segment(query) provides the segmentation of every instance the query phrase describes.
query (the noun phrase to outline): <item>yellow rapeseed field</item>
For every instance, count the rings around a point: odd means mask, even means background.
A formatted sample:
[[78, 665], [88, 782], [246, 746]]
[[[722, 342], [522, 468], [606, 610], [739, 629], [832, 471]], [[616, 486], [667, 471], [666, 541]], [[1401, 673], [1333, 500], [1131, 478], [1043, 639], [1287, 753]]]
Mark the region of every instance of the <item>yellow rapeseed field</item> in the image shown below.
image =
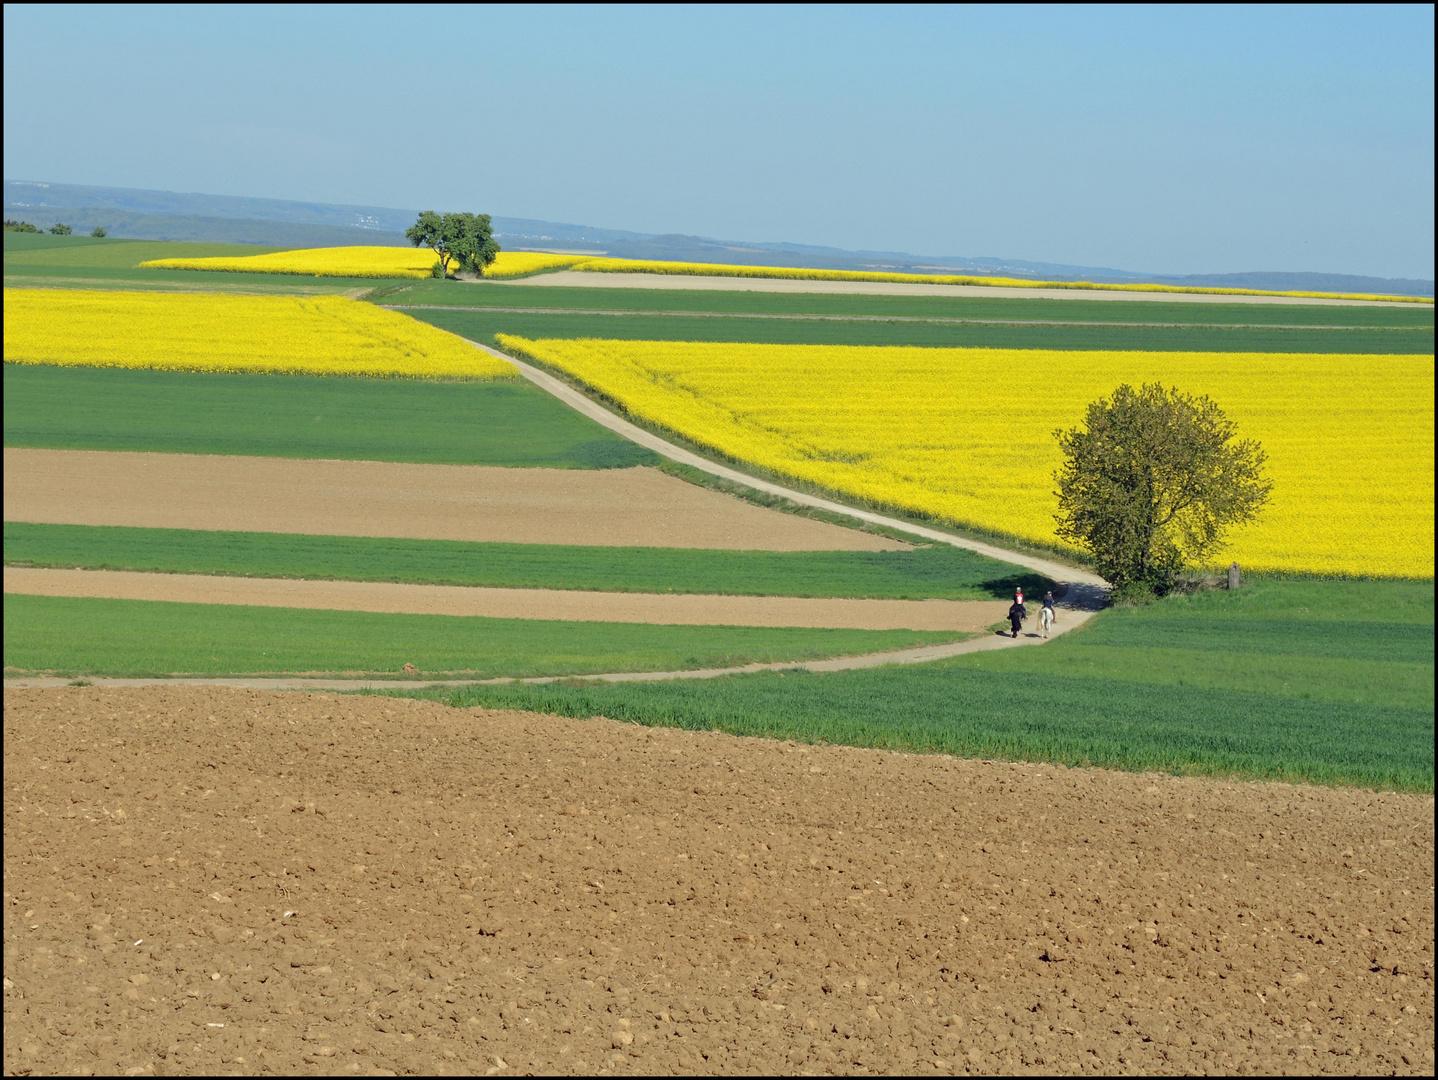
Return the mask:
[[501, 278], [533, 273], [537, 271], [570, 267], [585, 260], [584, 256], [567, 255], [539, 252], [502, 252], [498, 254], [494, 263], [485, 270], [485, 276], [491, 278]]
[[477, 349], [462, 339], [396, 312], [341, 297], [246, 296], [147, 292], [5, 288], [4, 362], [9, 363], [208, 371], [430, 378], [511, 378], [517, 374], [512, 366]]
[[[374, 247], [358, 246], [293, 250], [252, 256], [160, 259], [139, 263], [141, 268], [223, 271], [370, 278], [429, 278], [438, 257], [428, 248]], [[501, 278], [531, 273], [538, 270], [569, 266], [583, 260], [583, 256], [522, 252], [500, 252], [486, 272], [487, 277]]]
[[[530, 252], [501, 252], [484, 276], [499, 279], [559, 268], [598, 273], [633, 273], [845, 281], [864, 281], [971, 286], [1243, 295], [1433, 303], [1432, 298], [1310, 292], [1278, 292], [1233, 288], [1183, 287], [1152, 284], [1098, 284], [1086, 282], [1061, 282], [967, 275], [936, 275], [640, 260]], [[140, 263], [141, 268], [208, 270], [370, 278], [428, 278], [436, 259], [429, 249], [386, 247], [339, 247], [287, 251], [254, 256], [160, 259]]]
[[1080, 422], [1086, 405], [1124, 383], [1157, 382], [1213, 397], [1238, 425], [1241, 436], [1259, 439], [1268, 454], [1274, 497], [1260, 520], [1235, 532], [1220, 561], [1236, 558], [1251, 569], [1405, 577], [1432, 577], [1434, 564], [1434, 363], [1433, 356], [1119, 352], [558, 340], [533, 341], [501, 335], [500, 344], [572, 374], [641, 417], [740, 460], [867, 500], [1041, 542], [1055, 543], [1053, 473], [1061, 458], [1051, 431]]

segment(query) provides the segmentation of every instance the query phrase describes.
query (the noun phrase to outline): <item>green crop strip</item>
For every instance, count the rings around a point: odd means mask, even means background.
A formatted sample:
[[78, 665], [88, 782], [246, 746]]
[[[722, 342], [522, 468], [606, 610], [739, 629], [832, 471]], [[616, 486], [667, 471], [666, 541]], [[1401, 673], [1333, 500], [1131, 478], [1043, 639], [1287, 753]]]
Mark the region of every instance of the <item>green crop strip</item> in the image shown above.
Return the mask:
[[1175, 324], [1384, 327], [1433, 329], [1435, 323], [1434, 308], [1424, 305], [1351, 306], [1304, 304], [1268, 304], [1029, 298], [894, 296], [838, 293], [778, 293], [734, 291], [537, 286], [518, 283], [466, 283], [419, 281], [379, 285], [370, 296], [375, 302], [390, 305], [428, 305], [476, 309], [489, 307], [605, 310], [929, 318], [1000, 319], [1096, 323], [1158, 323]]
[[287, 249], [280, 247], [269, 247], [235, 244], [139, 240], [116, 238], [65, 237], [7, 232], [4, 236], [4, 259], [6, 266], [25, 265], [64, 267], [91, 267], [133, 268], [143, 260], [172, 257], [189, 257], [193, 258], [266, 254]]
[[[478, 687], [426, 695], [460, 706], [482, 705], [800, 740], [1005, 759], [1432, 791], [1434, 766], [1432, 582], [1257, 582], [1236, 593], [1211, 593], [1098, 616], [1093, 625], [1039, 648], [976, 654], [930, 665], [812, 675], [794, 672], [733, 676], [703, 683]], [[1367, 639], [1392, 642], [1395, 651], [1375, 657]], [[1334, 645], [1341, 639], [1355, 642], [1352, 656]]]
[[945, 546], [886, 552], [837, 551], [783, 552], [492, 543], [116, 527], [101, 527], [4, 522], [4, 557], [7, 565], [314, 579], [329, 579], [495, 587], [766, 596], [979, 599], [1004, 599], [1018, 586], [1036, 594], [1049, 585], [1040, 575], [970, 552]]
[[472, 340], [490, 342], [498, 332], [530, 338], [587, 338], [788, 344], [1216, 352], [1386, 354], [1434, 352], [1433, 329], [1295, 329], [1260, 327], [1228, 328], [1216, 326], [1180, 327], [1080, 325], [858, 321], [820, 318], [784, 319], [701, 317], [683, 315], [507, 312], [432, 308], [408, 309], [404, 313]]
[[403, 664], [414, 664], [425, 676], [511, 677], [708, 668], [885, 651], [960, 639], [966, 635], [948, 632], [888, 631], [657, 625], [394, 614], [5, 594], [4, 661], [7, 672], [51, 672], [69, 675], [136, 676], [315, 673], [402, 676]]
[[251, 245], [147, 241], [114, 238], [58, 237], [5, 233], [4, 238], [4, 270], [6, 287], [150, 289], [227, 292], [310, 294], [329, 294], [375, 287], [374, 279], [297, 277], [293, 275], [249, 274], [142, 269], [136, 265], [143, 260], [176, 257], [205, 257], [258, 255], [286, 249]]
[[657, 462], [658, 456], [623, 439], [525, 383], [450, 382], [327, 377], [223, 374], [9, 365], [4, 366], [4, 438], [5, 446], [494, 465], [511, 467], [616, 468]]

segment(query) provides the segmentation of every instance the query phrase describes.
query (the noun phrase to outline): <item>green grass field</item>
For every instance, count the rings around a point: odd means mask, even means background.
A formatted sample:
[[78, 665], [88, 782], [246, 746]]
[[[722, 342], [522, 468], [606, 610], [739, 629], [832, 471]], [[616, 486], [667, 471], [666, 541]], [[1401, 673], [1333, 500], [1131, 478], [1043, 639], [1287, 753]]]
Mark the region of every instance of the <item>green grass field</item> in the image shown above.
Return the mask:
[[895, 552], [773, 552], [466, 542], [19, 523], [4, 522], [4, 557], [6, 565], [215, 574], [262, 577], [402, 582], [470, 586], [813, 597], [1003, 599], [1020, 585], [1032, 595], [1050, 584], [1037, 574], [946, 545]]
[[458, 673], [468, 677], [567, 675], [621, 671], [680, 670], [885, 651], [964, 638], [963, 633], [691, 626], [454, 617], [38, 596], [4, 595], [4, 663], [7, 674], [46, 672], [67, 675], [149, 676], [308, 673], [399, 675], [407, 662], [429, 677]]
[[288, 249], [248, 245], [142, 240], [4, 232], [3, 237], [4, 259], [7, 270], [11, 266], [94, 267], [133, 268], [141, 261], [163, 258], [241, 256], [265, 254]]
[[262, 254], [287, 249], [249, 245], [155, 241], [79, 236], [62, 237], [8, 232], [4, 234], [4, 271], [6, 287], [154, 289], [260, 293], [335, 293], [375, 287], [374, 278], [320, 278], [285, 275], [140, 269], [138, 262], [160, 258], [242, 256]]
[[1162, 328], [1095, 324], [1072, 326], [785, 318], [778, 319], [648, 314], [539, 313], [427, 308], [405, 310], [406, 314], [467, 338], [492, 344], [495, 334], [504, 333], [530, 338], [581, 338], [883, 346], [970, 347], [1029, 349], [1396, 354], [1433, 352], [1434, 334], [1431, 328], [1321, 329], [1236, 328], [1213, 326]]
[[658, 456], [625, 440], [524, 382], [464, 382], [175, 372], [5, 364], [4, 369], [4, 442], [6, 446], [497, 465], [514, 467], [611, 468], [656, 462]]
[[1237, 592], [1215, 591], [1175, 597], [1158, 604], [1106, 613], [1091, 630], [1062, 639], [1060, 648], [1033, 655], [1033, 650], [974, 657], [971, 668], [1023, 678], [1035, 674], [1111, 679], [1189, 690], [1235, 689], [1292, 698], [1434, 710], [1434, 596], [1432, 582], [1257, 579]]
[[1260, 579], [1236, 593], [1214, 592], [1099, 615], [1090, 626], [1039, 648], [979, 654], [929, 665], [825, 674], [763, 673], [703, 682], [480, 687], [429, 695], [454, 704], [520, 708], [583, 717], [599, 715], [646, 724], [980, 757], [1432, 791], [1434, 771], [1433, 654], [1433, 584], [1429, 582], [1292, 582]]

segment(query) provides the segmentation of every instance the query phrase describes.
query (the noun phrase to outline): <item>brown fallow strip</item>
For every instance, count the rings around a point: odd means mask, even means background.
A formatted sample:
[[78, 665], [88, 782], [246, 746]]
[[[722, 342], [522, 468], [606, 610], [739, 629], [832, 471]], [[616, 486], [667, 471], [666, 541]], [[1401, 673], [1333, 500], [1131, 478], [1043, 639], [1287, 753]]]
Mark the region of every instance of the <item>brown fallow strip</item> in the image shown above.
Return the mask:
[[630, 546], [785, 551], [830, 550], [868, 551], [903, 550], [906, 545], [887, 538], [761, 507], [688, 483], [651, 468], [605, 470], [506, 468], [480, 466], [10, 448], [4, 449], [4, 517], [6, 521], [595, 546]]
[[913, 600], [674, 594], [476, 587], [325, 580], [307, 580], [96, 570], [8, 567], [4, 569], [4, 593], [252, 606], [590, 622], [891, 630], [978, 631], [1002, 620], [1008, 601]]

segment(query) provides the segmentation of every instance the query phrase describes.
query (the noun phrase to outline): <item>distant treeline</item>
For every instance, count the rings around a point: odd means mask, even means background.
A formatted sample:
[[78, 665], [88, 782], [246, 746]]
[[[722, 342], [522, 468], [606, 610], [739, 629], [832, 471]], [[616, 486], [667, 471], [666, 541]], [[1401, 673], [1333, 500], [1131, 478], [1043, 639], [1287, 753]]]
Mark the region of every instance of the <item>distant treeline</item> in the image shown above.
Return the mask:
[[[110, 236], [134, 239], [265, 245], [280, 247], [327, 247], [356, 245], [409, 246], [402, 233], [338, 226], [215, 217], [149, 214], [105, 208], [72, 208], [64, 211], [69, 227], [87, 232], [103, 227]], [[40, 231], [22, 221], [16, 222], [16, 230], [7, 222], [5, 228], [12, 231]], [[7, 214], [19, 208], [6, 208]]]

